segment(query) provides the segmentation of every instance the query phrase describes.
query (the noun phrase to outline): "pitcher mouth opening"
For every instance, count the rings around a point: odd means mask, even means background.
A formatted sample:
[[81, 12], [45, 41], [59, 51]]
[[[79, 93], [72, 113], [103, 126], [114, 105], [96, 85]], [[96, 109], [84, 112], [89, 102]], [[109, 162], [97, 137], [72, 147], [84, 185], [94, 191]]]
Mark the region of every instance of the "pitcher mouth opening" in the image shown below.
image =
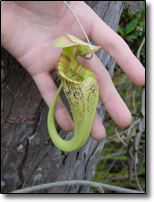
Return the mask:
[[65, 61], [63, 60], [63, 56], [62, 54], [61, 58], [58, 63], [59, 63], [58, 65], [58, 69], [60, 76], [64, 79], [68, 81], [66, 82], [74, 83], [80, 85], [78, 84], [83, 84], [85, 82], [86, 78], [90, 76], [94, 76], [95, 80], [96, 79], [96, 75], [92, 72], [86, 68], [75, 59], [73, 57], [71, 61], [67, 60], [66, 59], [66, 55], [65, 57]]

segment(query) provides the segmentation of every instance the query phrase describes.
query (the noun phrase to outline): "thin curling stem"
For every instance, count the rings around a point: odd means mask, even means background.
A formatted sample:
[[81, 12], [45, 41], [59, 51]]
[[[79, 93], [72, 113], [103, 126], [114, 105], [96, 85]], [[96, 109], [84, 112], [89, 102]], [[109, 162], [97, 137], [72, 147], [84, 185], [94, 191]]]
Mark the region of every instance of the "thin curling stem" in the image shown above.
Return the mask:
[[[83, 27], [78, 18], [72, 9], [69, 5], [69, 3], [68, 5], [66, 1], [63, 1], [63, 2], [69, 9], [72, 13], [76, 19], [81, 28], [88, 43], [91, 45], [91, 43]], [[87, 57], [84, 55], [79, 54], [80, 56], [86, 59], [91, 59], [93, 57], [93, 53], [92, 52], [90, 57]]]

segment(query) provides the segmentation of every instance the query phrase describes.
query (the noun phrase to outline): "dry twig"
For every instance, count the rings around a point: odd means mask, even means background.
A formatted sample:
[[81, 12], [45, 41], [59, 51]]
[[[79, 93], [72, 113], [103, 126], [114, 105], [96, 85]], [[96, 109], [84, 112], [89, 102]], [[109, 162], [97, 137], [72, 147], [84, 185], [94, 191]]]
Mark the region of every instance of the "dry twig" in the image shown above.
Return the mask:
[[83, 180], [74, 180], [70, 181], [65, 181], [53, 182], [45, 184], [38, 185], [22, 189], [10, 192], [13, 193], [28, 193], [35, 192], [37, 191], [46, 189], [54, 187], [66, 186], [70, 186], [81, 185], [95, 187], [99, 189], [100, 191], [100, 188], [102, 193], [103, 189], [107, 189], [111, 191], [114, 191], [120, 193], [144, 193], [144, 192], [128, 189], [115, 186], [105, 184], [96, 182], [89, 181]]

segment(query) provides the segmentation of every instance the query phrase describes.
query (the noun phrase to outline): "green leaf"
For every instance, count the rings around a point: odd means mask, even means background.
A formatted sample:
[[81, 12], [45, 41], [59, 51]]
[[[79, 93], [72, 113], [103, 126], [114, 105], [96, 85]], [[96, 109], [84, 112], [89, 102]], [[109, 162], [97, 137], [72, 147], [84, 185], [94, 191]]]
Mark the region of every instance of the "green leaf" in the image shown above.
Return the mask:
[[145, 17], [145, 12], [146, 11], [142, 10], [141, 15], [141, 16], [142, 21]]
[[128, 10], [129, 17], [132, 19], [133, 15], [133, 13], [130, 7]]
[[124, 33], [124, 29], [123, 29], [119, 27], [118, 28], [118, 32], [122, 35], [126, 34]]
[[137, 39], [137, 35], [129, 35], [124, 38], [128, 39]]
[[122, 17], [127, 17], [128, 16], [128, 12], [123, 11], [122, 13]]
[[145, 1], [142, 1], [143, 9], [144, 12], [145, 10]]
[[142, 1], [143, 9], [141, 13], [141, 17], [144, 18], [145, 18], [145, 1]]
[[126, 34], [130, 33], [132, 31], [136, 28], [138, 21], [138, 19], [137, 18], [133, 19], [128, 25], [127, 23], [126, 30]]
[[140, 19], [139, 15], [139, 11], [138, 11], [135, 13], [135, 17], [139, 20]]

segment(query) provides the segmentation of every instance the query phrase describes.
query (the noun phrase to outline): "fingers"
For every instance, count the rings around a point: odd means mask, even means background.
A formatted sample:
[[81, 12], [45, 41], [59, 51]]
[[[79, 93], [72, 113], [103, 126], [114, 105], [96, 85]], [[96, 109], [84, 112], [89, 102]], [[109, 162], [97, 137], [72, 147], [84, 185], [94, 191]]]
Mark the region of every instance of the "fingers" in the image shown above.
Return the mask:
[[100, 140], [104, 138], [106, 133], [105, 129], [100, 119], [98, 114], [96, 113], [93, 124], [91, 132], [91, 137], [96, 140]]
[[104, 105], [106, 109], [116, 124], [121, 127], [127, 127], [131, 122], [131, 115], [127, 107], [114, 86], [110, 76], [108, 72], [97, 57], [95, 54], [94, 56], [90, 61], [86, 60], [80, 59], [82, 64], [96, 74], [99, 87], [100, 98]]
[[[35, 82], [38, 87], [41, 94], [46, 103], [48, 103], [47, 104], [49, 108], [55, 96], [57, 91], [57, 88], [49, 73], [47, 72], [43, 72], [45, 73], [36, 74], [33, 78]], [[60, 97], [59, 97], [56, 104], [55, 111], [55, 118], [57, 122], [59, 125], [63, 130], [68, 132], [73, 130], [74, 129], [74, 125], [73, 122]]]
[[124, 41], [121, 37], [117, 34], [108, 26], [107, 26], [94, 12], [89, 20], [94, 24], [91, 25], [92, 29], [90, 30], [89, 37], [93, 39], [96, 43], [96, 44], [101, 46], [107, 53], [115, 59], [122, 69], [131, 80], [137, 85], [141, 86], [145, 84], [145, 70], [141, 63], [139, 61], [133, 54], [126, 43]]

